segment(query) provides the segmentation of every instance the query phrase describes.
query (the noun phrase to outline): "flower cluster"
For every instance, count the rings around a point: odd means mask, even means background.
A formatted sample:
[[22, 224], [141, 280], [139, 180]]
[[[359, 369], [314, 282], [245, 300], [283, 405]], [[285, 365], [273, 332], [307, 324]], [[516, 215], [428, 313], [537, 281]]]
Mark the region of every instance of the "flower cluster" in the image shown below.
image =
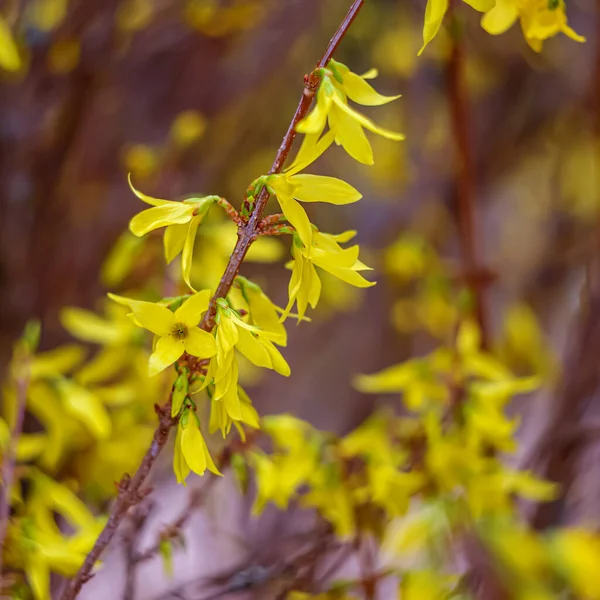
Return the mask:
[[[401, 140], [405, 136], [381, 128], [348, 104], [349, 100], [368, 106], [382, 105], [397, 98], [379, 95], [367, 81], [377, 75], [375, 70], [360, 77], [338, 61], [332, 60], [315, 74], [320, 78], [314, 110], [297, 124], [297, 132], [305, 134], [295, 160], [283, 172], [259, 177], [250, 185], [241, 213], [237, 215], [224, 199], [214, 195], [171, 201], [151, 197], [130, 186], [137, 197], [152, 207], [134, 216], [130, 223], [130, 232], [139, 237], [164, 227], [164, 255], [168, 264], [181, 254], [181, 279], [192, 293], [151, 302], [109, 294], [112, 300], [127, 307], [132, 323], [154, 334], [153, 349], [149, 362], [149, 375], [154, 376], [173, 364], [178, 372], [171, 396], [171, 415], [178, 420], [174, 459], [174, 468], [178, 481], [183, 482], [191, 470], [202, 475], [206, 469], [218, 473], [201, 433], [199, 416], [201, 391], [210, 401], [209, 432], [220, 430], [224, 438], [234, 425], [243, 437], [244, 427], [259, 428], [259, 419], [246, 392], [239, 384], [241, 357], [256, 367], [270, 369], [284, 376], [290, 376], [290, 368], [277, 347], [285, 347], [287, 339], [284, 323], [296, 304], [298, 323], [306, 318], [307, 306], [316, 307], [322, 291], [317, 267], [348, 284], [361, 288], [375, 285], [360, 274], [370, 268], [359, 260], [359, 246], [341, 247], [356, 234], [350, 231], [335, 235], [322, 232], [310, 222], [302, 203], [322, 202], [339, 205], [357, 202], [362, 196], [353, 186], [337, 178], [301, 172], [323, 154], [333, 142], [343, 147], [351, 157], [364, 164], [373, 164], [373, 153], [364, 129], [393, 140]], [[197, 232], [213, 205], [220, 205], [238, 224], [247, 220], [255, 198], [263, 188], [276, 197], [283, 214], [272, 218], [271, 234], [289, 233], [292, 237], [292, 255], [288, 305], [283, 310], [275, 306], [258, 285], [239, 275], [225, 297], [214, 297], [211, 289], [196, 290], [192, 282], [194, 251]]]

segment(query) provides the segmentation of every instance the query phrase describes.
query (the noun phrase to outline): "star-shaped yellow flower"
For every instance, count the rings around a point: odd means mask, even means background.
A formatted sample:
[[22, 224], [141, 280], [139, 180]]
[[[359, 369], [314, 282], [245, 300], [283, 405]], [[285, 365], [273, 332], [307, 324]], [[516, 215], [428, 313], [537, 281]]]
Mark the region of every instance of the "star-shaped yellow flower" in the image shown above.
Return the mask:
[[139, 199], [153, 207], [143, 211], [132, 218], [129, 226], [132, 233], [140, 237], [158, 228], [166, 227], [164, 238], [165, 257], [168, 265], [177, 255], [182, 254], [182, 273], [184, 281], [192, 289], [190, 277], [193, 250], [197, 229], [211, 206], [219, 197], [214, 195], [198, 198], [191, 198], [180, 202], [153, 198], [135, 189], [129, 177], [129, 184], [133, 192]]
[[388, 103], [401, 96], [385, 96], [378, 93], [366, 80], [376, 77], [378, 73], [373, 69], [361, 76], [354, 73], [345, 65], [332, 59], [324, 71], [316, 96], [316, 105], [312, 112], [295, 127], [298, 132], [315, 136], [314, 144], [319, 139], [327, 123], [332, 133], [331, 140], [344, 148], [349, 155], [359, 162], [370, 165], [374, 162], [371, 146], [365, 134], [365, 129], [389, 139], [397, 141], [405, 139], [405, 135], [384, 129], [348, 105], [348, 99], [365, 106], [376, 106]]
[[310, 251], [300, 243], [300, 239], [295, 239], [292, 249], [293, 259], [292, 274], [289, 284], [289, 301], [283, 313], [281, 320], [287, 318], [294, 304], [297, 303], [298, 322], [304, 317], [308, 304], [314, 309], [318, 302], [321, 290], [321, 283], [315, 266], [325, 270], [339, 279], [354, 286], [363, 288], [372, 286], [376, 284], [365, 279], [358, 271], [371, 270], [358, 259], [359, 249], [358, 245], [345, 249], [340, 246], [338, 242], [347, 242], [355, 235], [355, 231], [348, 231], [338, 235], [333, 235], [315, 231], [312, 237], [312, 245]]
[[179, 359], [184, 352], [200, 358], [209, 358], [215, 355], [217, 350], [213, 336], [197, 327], [204, 312], [208, 309], [210, 298], [210, 290], [203, 290], [186, 299], [182, 305], [173, 312], [164, 305], [142, 301], [135, 301], [110, 294], [110, 298], [118, 302], [129, 306], [132, 311], [131, 315], [135, 323], [158, 336], [154, 351], [150, 357], [149, 364], [149, 375], [156, 375]]

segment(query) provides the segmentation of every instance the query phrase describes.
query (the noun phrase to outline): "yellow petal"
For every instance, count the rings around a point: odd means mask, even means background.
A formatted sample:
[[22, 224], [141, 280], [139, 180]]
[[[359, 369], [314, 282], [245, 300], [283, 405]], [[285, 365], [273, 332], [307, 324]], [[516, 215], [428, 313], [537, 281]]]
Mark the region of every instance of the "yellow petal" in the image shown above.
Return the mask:
[[334, 177], [305, 174], [300, 174], [289, 177], [294, 186], [294, 197], [298, 200], [305, 202], [325, 202], [337, 205], [342, 205], [355, 202], [362, 198], [362, 194], [356, 190], [353, 186], [344, 181]]
[[[294, 259], [292, 270], [292, 274], [288, 286], [289, 301], [280, 318], [282, 322], [287, 319], [296, 300], [302, 280], [303, 266], [303, 259], [301, 253], [295, 253], [295, 249], [293, 248]], [[298, 323], [303, 316], [299, 315]]]
[[259, 339], [249, 331], [241, 328], [238, 332], [239, 338], [235, 348], [242, 353], [246, 358], [256, 366], [270, 369], [273, 368], [272, 361], [270, 355]]
[[312, 226], [306, 212], [299, 202], [290, 197], [282, 196], [277, 196], [280, 205], [283, 213], [292, 226], [294, 226], [301, 241], [307, 248], [311, 248], [312, 232]]
[[135, 315], [136, 323], [157, 335], [162, 336], [169, 335], [172, 331], [173, 326], [175, 322], [175, 318], [174, 313], [165, 306], [150, 302], [138, 301], [132, 308], [133, 315]]
[[171, 203], [174, 201], [154, 198], [143, 193], [139, 191], [133, 186], [131, 178], [131, 174], [128, 174], [128, 181], [130, 188], [137, 197], [144, 202], [153, 206], [159, 206]]
[[282, 355], [276, 347], [268, 340], [262, 340], [262, 344], [269, 354], [271, 359], [272, 366], [271, 368], [280, 374], [287, 377], [291, 374], [291, 370], [288, 364]]
[[320, 297], [321, 291], [321, 281], [317, 274], [316, 270], [311, 263], [309, 267], [310, 277], [310, 285], [308, 289], [307, 301], [313, 309], [316, 308], [318, 302]]
[[360, 391], [364, 393], [387, 393], [400, 392], [409, 384], [416, 379], [417, 374], [413, 363], [408, 362], [386, 368], [379, 372], [371, 375], [359, 375], [354, 378], [354, 386]]
[[296, 127], [296, 132], [307, 134], [316, 134], [320, 135], [324, 128], [326, 123], [328, 113], [331, 107], [332, 98], [331, 97], [332, 86], [327, 77], [325, 77], [320, 85], [316, 95], [316, 105], [309, 115], [299, 122]]
[[394, 141], [401, 141], [405, 139], [405, 135], [403, 134], [397, 133], [378, 126], [368, 118], [351, 108], [336, 95], [332, 98], [336, 106], [361, 125], [372, 132]]
[[562, 24], [561, 31], [570, 38], [580, 43], [586, 43], [586, 38], [576, 32], [570, 27], [566, 24]]
[[175, 442], [173, 460], [173, 467], [177, 482], [185, 485], [185, 481], [191, 470], [184, 457], [181, 446], [181, 440], [183, 428], [181, 422], [178, 424]]
[[30, 372], [33, 379], [67, 373], [82, 362], [86, 354], [85, 349], [79, 345], [73, 344], [68, 344], [45, 352], [39, 353], [33, 359]]
[[352, 269], [344, 268], [329, 264], [319, 264], [315, 262], [319, 266], [339, 279], [347, 283], [356, 287], [363, 288], [371, 287], [377, 284], [375, 282], [371, 282], [366, 279], [356, 271]]
[[175, 257], [182, 252], [185, 242], [189, 227], [188, 223], [169, 225], [166, 228], [164, 238], [164, 243], [165, 257], [167, 264], [170, 264]]
[[184, 247], [182, 253], [182, 271], [183, 279], [190, 289], [194, 289], [190, 280], [192, 264], [193, 252], [197, 230], [202, 218], [201, 216], [197, 216], [192, 219], [189, 225], [188, 231], [185, 240]]
[[31, 552], [28, 556], [25, 568], [25, 572], [35, 600], [51, 600], [50, 591], [50, 570], [46, 558], [38, 552]]
[[15, 42], [9, 27], [5, 20], [0, 15], [0, 66], [6, 70], [11, 71], [18, 71], [21, 67], [22, 62], [19, 53], [18, 48]]
[[181, 435], [181, 449], [186, 462], [193, 472], [203, 476], [207, 466], [205, 446], [204, 440], [199, 428], [194, 414], [190, 414], [188, 422], [184, 428]]
[[174, 312], [174, 320], [177, 322], [183, 323], [190, 327], [196, 327], [200, 321], [202, 314], [208, 309], [211, 296], [210, 290], [206, 289], [198, 292], [186, 299], [184, 303]]
[[220, 311], [220, 316], [217, 328], [217, 343], [221, 357], [229, 353], [233, 348], [237, 342], [239, 337], [238, 329], [229, 316]]
[[183, 353], [185, 349], [183, 340], [178, 340], [170, 336], [160, 337], [157, 343], [154, 351], [150, 357], [149, 362], [149, 375], [153, 376], [157, 374], [174, 363]]
[[184, 340], [185, 350], [191, 355], [202, 358], [209, 358], [215, 355], [217, 350], [216, 347], [215, 339], [211, 334], [196, 327], [190, 327]]
[[363, 78], [350, 71], [343, 75], [343, 87], [344, 91], [351, 100], [359, 104], [369, 106], [377, 106], [386, 104], [400, 97], [400, 95], [392, 96], [385, 96], [380, 94]]
[[60, 312], [60, 320], [63, 326], [70, 334], [84, 341], [101, 344], [113, 344], [124, 340], [124, 331], [122, 327], [113, 322], [102, 318], [90, 311], [74, 307], [65, 307]]
[[143, 211], [132, 218], [129, 224], [130, 231], [135, 235], [140, 237], [158, 228], [170, 225], [187, 223], [192, 219], [193, 205], [187, 204], [180, 202], [173, 202], [168, 204], [154, 207]]
[[344, 112], [335, 107], [330, 111], [329, 118], [330, 129], [335, 132], [335, 139], [337, 144], [341, 144], [345, 151], [354, 159], [363, 164], [370, 165], [374, 164], [373, 153], [371, 146], [362, 127], [359, 123]]
[[319, 139], [320, 133], [305, 134], [302, 144], [294, 161], [285, 171], [289, 176], [299, 172], [315, 161], [334, 141], [334, 136], [333, 131], [329, 131]]
[[421, 55], [426, 46], [437, 34], [441, 26], [443, 19], [448, 8], [448, 0], [428, 0], [427, 2], [424, 21], [423, 36], [424, 43], [418, 54]]
[[57, 382], [58, 389], [65, 411], [79, 420], [88, 430], [93, 436], [100, 440], [108, 438], [111, 432], [112, 426], [108, 413], [98, 397], [83, 387], [76, 384], [69, 380], [64, 379]]
[[379, 72], [377, 68], [371, 68], [366, 72], [359, 76], [364, 79], [373, 79], [379, 76]]
[[483, 29], [492, 35], [498, 35], [503, 33], [512, 27], [518, 17], [518, 9], [516, 4], [516, 0], [497, 0], [495, 7], [482, 16], [481, 25]]

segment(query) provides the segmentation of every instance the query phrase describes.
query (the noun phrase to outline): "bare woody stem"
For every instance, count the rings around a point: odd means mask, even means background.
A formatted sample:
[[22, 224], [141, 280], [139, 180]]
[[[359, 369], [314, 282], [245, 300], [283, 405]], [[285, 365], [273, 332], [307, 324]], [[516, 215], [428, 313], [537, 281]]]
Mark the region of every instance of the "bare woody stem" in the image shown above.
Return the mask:
[[[61, 596], [61, 600], [72, 600], [76, 598], [81, 588], [92, 576], [93, 567], [111, 541], [129, 509], [140, 501], [146, 494], [141, 489], [159, 454], [167, 442], [171, 428], [177, 423], [177, 419], [170, 418], [171, 396], [165, 406], [157, 409], [159, 424], [154, 433], [152, 442], [133, 478], [124, 477], [119, 485], [119, 493], [111, 509], [107, 523], [75, 577], [69, 582]], [[226, 296], [231, 288], [249, 248], [257, 237], [261, 219], [269, 198], [268, 190], [264, 186], [256, 198], [253, 210], [246, 224], [238, 229], [238, 239], [227, 266], [200, 326], [204, 330], [211, 331], [213, 327], [217, 300]], [[296, 135], [296, 126], [307, 114], [319, 83], [319, 76], [314, 72], [305, 77], [304, 90], [291, 122], [279, 148], [269, 174], [278, 173], [282, 170]], [[327, 65], [364, 3], [364, 0], [354, 0], [348, 12], [341, 23], [316, 66], [315, 71]]]
[[[484, 271], [480, 263], [475, 211], [476, 197], [476, 189], [475, 170], [470, 135], [467, 92], [465, 88], [465, 59], [461, 33], [454, 10], [452, 10], [453, 22], [454, 27], [452, 49], [447, 68], [447, 80], [451, 117], [451, 122], [456, 148], [456, 197], [458, 209], [458, 221], [465, 279], [468, 283], [475, 302], [475, 313], [481, 333], [483, 347], [488, 346], [489, 336], [485, 292], [484, 288], [487, 282], [481, 275]], [[451, 2], [452, 9], [456, 2]]]

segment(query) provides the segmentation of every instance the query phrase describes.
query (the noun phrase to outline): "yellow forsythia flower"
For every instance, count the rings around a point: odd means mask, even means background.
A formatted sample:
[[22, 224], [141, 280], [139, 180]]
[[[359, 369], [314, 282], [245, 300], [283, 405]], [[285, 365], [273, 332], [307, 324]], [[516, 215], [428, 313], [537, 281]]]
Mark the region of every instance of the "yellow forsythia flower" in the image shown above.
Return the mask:
[[299, 170], [298, 166], [293, 166], [284, 173], [268, 176], [266, 180], [269, 191], [275, 195], [287, 220], [295, 227], [299, 237], [307, 248], [311, 248], [312, 232], [312, 227], [304, 208], [296, 201], [307, 202], [324, 202], [339, 205], [349, 204], [357, 201], [363, 196], [353, 187], [344, 181], [334, 177], [305, 174], [296, 174]]
[[[239, 372], [235, 349], [242, 353], [250, 362], [257, 366], [272, 369], [284, 376], [290, 376], [290, 367], [273, 343], [285, 342], [285, 337], [279, 333], [261, 329], [242, 320], [238, 314], [230, 307], [225, 299], [218, 299], [217, 306], [215, 335], [216, 353], [210, 362], [202, 389], [207, 388], [213, 401], [214, 417], [211, 413], [211, 430], [218, 425], [224, 436], [228, 432], [233, 422], [244, 422], [254, 427], [258, 427], [256, 415], [243, 391], [238, 385]], [[215, 410], [220, 402], [220, 410]]]
[[209, 358], [215, 355], [217, 350], [213, 336], [197, 327], [201, 319], [202, 314], [208, 309], [210, 298], [210, 290], [203, 290], [191, 296], [174, 312], [162, 305], [150, 302], [136, 301], [110, 294], [109, 297], [117, 302], [129, 306], [132, 311], [131, 315], [137, 325], [149, 330], [158, 337], [154, 351], [150, 357], [149, 364], [149, 375], [156, 375], [179, 359], [184, 352], [200, 358]]
[[343, 281], [357, 287], [369, 287], [375, 285], [375, 282], [370, 282], [360, 275], [359, 271], [371, 269], [358, 260], [359, 248], [358, 244], [344, 250], [337, 242], [347, 242], [355, 235], [355, 231], [348, 231], [338, 235], [327, 234], [315, 231], [312, 237], [312, 243], [310, 250], [296, 239], [292, 247], [293, 262], [291, 278], [289, 284], [289, 301], [282, 316], [282, 320], [287, 318], [295, 302], [297, 305], [299, 322], [304, 317], [308, 304], [314, 309], [318, 302], [321, 290], [321, 284], [315, 265]]
[[203, 475], [206, 469], [217, 475], [221, 475], [212, 458], [209, 452], [205, 441], [200, 430], [198, 419], [194, 410], [190, 409], [185, 409], [182, 414], [178, 425], [175, 443], [173, 464], [176, 477], [178, 483], [184, 483], [191, 470], [199, 475]]
[[321, 135], [327, 123], [331, 131], [327, 146], [334, 140], [337, 145], [341, 145], [350, 156], [359, 162], [370, 165], [374, 163], [372, 149], [363, 129], [365, 129], [389, 139], [397, 141], [405, 139], [404, 135], [379, 127], [372, 121], [348, 105], [348, 99], [365, 106], [380, 106], [396, 99], [400, 96], [384, 96], [375, 91], [366, 80], [376, 77], [378, 73], [373, 69], [361, 76], [354, 73], [345, 65], [332, 59], [324, 71], [316, 96], [316, 105], [312, 112], [295, 127], [298, 132], [315, 136], [309, 142], [314, 145]]
[[541, 51], [543, 41], [561, 32], [577, 42], [585, 42], [586, 38], [578, 34], [567, 24], [566, 8], [564, 0], [558, 0], [554, 5], [548, 0], [497, 0], [495, 7], [484, 15], [481, 22], [483, 28], [492, 35], [496, 35], [506, 32], [519, 18], [524, 37], [531, 48], [537, 52]]
[[129, 177], [129, 183], [132, 190], [139, 199], [153, 207], [142, 212], [133, 217], [130, 222], [130, 229], [132, 233], [139, 237], [161, 227], [166, 227], [164, 238], [165, 257], [168, 264], [178, 255], [182, 253], [182, 270], [183, 278], [189, 287], [193, 289], [190, 280], [193, 250], [197, 229], [211, 206], [218, 196], [209, 196], [198, 198], [191, 198], [181, 202], [152, 198], [135, 189]]

